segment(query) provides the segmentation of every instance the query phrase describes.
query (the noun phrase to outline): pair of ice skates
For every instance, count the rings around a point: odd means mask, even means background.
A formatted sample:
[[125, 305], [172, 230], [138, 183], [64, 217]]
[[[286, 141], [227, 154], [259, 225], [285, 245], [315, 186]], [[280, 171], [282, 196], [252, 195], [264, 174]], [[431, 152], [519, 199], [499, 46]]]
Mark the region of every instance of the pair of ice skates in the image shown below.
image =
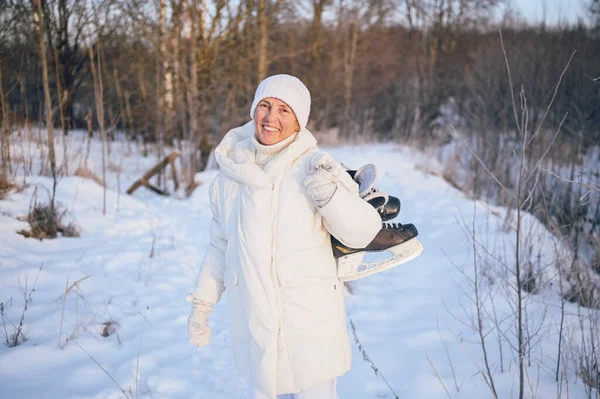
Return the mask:
[[[359, 195], [377, 210], [382, 220], [382, 228], [369, 245], [364, 248], [349, 248], [332, 236], [331, 238], [334, 256], [337, 260], [338, 272], [338, 278], [342, 281], [350, 281], [362, 278], [391, 268], [407, 262], [419, 256], [423, 250], [423, 246], [417, 239], [418, 232], [414, 224], [404, 224], [388, 222], [393, 219], [399, 214], [401, 206], [399, 199], [375, 188], [378, 177], [377, 168], [370, 163], [357, 170], [346, 170], [359, 186]], [[367, 253], [380, 252], [389, 253], [389, 257], [373, 262], [366, 262], [364, 258]]]

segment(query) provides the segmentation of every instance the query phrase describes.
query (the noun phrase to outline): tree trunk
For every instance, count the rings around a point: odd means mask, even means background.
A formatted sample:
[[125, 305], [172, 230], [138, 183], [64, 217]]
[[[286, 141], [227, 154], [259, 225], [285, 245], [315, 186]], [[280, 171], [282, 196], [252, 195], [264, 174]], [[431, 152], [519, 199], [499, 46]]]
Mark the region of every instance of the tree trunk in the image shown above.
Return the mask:
[[202, 29], [204, 24], [198, 19], [203, 17], [202, 13], [198, 14], [198, 0], [192, 0], [190, 12], [191, 26], [191, 47], [190, 84], [188, 90], [189, 124], [189, 134], [188, 155], [185, 157], [188, 163], [185, 168], [184, 176], [186, 187], [192, 187], [194, 182], [194, 177], [198, 161], [197, 159], [198, 137], [198, 121], [197, 117], [198, 109], [198, 47], [197, 43], [198, 39], [197, 22], [200, 22], [200, 28]]
[[91, 108], [88, 112], [86, 117], [88, 134], [87, 141], [86, 152], [84, 160], [84, 168], [88, 169], [88, 161], [90, 150], [91, 145], [91, 141], [93, 137], [92, 118], [92, 113]]
[[184, 102], [183, 97], [181, 81], [181, 69], [180, 56], [181, 36], [183, 12], [183, 4], [185, 0], [172, 0], [172, 19], [173, 27], [170, 41], [172, 49], [170, 52], [172, 55], [170, 61], [173, 83], [173, 104], [174, 108], [172, 112], [172, 125], [168, 140], [170, 143], [174, 138], [183, 139], [182, 132], [188, 126], [184, 126], [185, 122]]
[[[136, 127], [134, 123], [133, 118], [130, 102], [130, 92], [126, 89], [124, 95], [125, 104], [125, 108], [127, 120], [128, 125], [131, 130], [130, 137], [131, 138], [135, 140], [137, 137]], [[146, 149], [145, 152], [144, 156], [148, 156], [147, 151]]]
[[164, 126], [163, 137], [160, 144], [161, 150], [159, 158], [162, 157], [162, 146], [166, 140], [170, 139], [172, 134], [174, 117], [173, 118], [174, 109], [173, 76], [172, 63], [171, 65], [169, 54], [172, 49], [169, 45], [170, 37], [167, 26], [167, 7], [166, 0], [161, 0], [160, 5], [160, 16], [161, 52], [160, 50], [162, 64], [164, 99], [164, 107], [163, 111], [164, 121]]
[[53, 179], [53, 189], [50, 204], [51, 212], [54, 212], [54, 206], [57, 182], [55, 153], [54, 144], [54, 128], [53, 111], [49, 83], [49, 77], [46, 50], [46, 44], [44, 39], [45, 29], [42, 6], [41, 0], [34, 0], [34, 22], [38, 32], [39, 48], [42, 67], [44, 93], [46, 109], [46, 120], [48, 139], [48, 148], [50, 161], [51, 171]]
[[[159, 8], [160, 24], [159, 41], [160, 49], [157, 53], [156, 68], [156, 93], [157, 113], [155, 127], [155, 138], [157, 146], [157, 159], [162, 159], [163, 151], [164, 131], [166, 127], [165, 116], [165, 104], [167, 97], [166, 85], [167, 81], [166, 48], [166, 26], [167, 22], [166, 11], [166, 0], [160, 0]], [[162, 177], [159, 173], [157, 176], [157, 186], [162, 189]]]
[[59, 61], [58, 52], [55, 48], [54, 53], [55, 72], [56, 80], [56, 89], [58, 101], [58, 107], [61, 126], [63, 133], [62, 141], [63, 147], [63, 161], [64, 175], [68, 175], [68, 169], [67, 144], [68, 126], [67, 126], [64, 114], [64, 100], [66, 96], [66, 90], [63, 90], [63, 86], [61, 82], [60, 64]]
[[122, 91], [118, 73], [116, 68], [113, 67], [113, 76], [119, 107], [119, 118], [124, 131], [125, 139], [128, 143], [129, 146], [130, 137], [130, 127], [128, 123], [128, 119], [126, 114], [124, 97]]
[[245, 21], [242, 34], [241, 45], [244, 55], [242, 58], [243, 67], [241, 67], [243, 86], [255, 87], [259, 83], [254, 81], [255, 75], [258, 79], [258, 76], [254, 74], [254, 66], [253, 59], [256, 52], [255, 48], [256, 44], [256, 36], [253, 27], [254, 23], [251, 22], [255, 19], [253, 18], [254, 2], [256, 0], [245, 0]]
[[319, 77], [321, 73], [320, 62], [322, 19], [322, 14], [325, 6], [328, 0], [312, 0], [313, 10], [313, 16], [312, 27], [310, 33], [310, 40], [308, 56], [310, 69], [312, 72], [309, 76], [309, 88], [320, 87], [319, 83]]
[[350, 124], [349, 120], [350, 112], [350, 105], [352, 93], [352, 85], [355, 62], [357, 44], [358, 40], [358, 23], [359, 11], [358, 6], [355, 5], [353, 22], [350, 28], [350, 32], [346, 38], [344, 58], [344, 107], [342, 129], [342, 136], [348, 138], [350, 135]]
[[3, 88], [2, 70], [2, 66], [0, 62], [0, 110], [2, 114], [2, 122], [0, 128], [0, 143], [1, 153], [0, 151], [1, 158], [0, 185], [9, 181], [9, 175], [12, 171], [10, 155], [10, 136], [11, 130], [9, 124], [8, 111], [6, 105], [6, 101]]
[[102, 165], [103, 197], [103, 215], [106, 215], [106, 161], [105, 157], [106, 149], [106, 139], [104, 127], [104, 114], [103, 93], [101, 55], [98, 54], [97, 60], [98, 65], [97, 68], [94, 62], [94, 58], [93, 47], [89, 46], [89, 53], [94, 83], [94, 90], [96, 106], [96, 115], [101, 135]]
[[[110, 81], [111, 75], [108, 71], [106, 64], [106, 55], [104, 47], [104, 41], [99, 39], [98, 42], [98, 66], [103, 68], [99, 76], [103, 77], [107, 82], [107, 87], [112, 87], [115, 83]], [[111, 144], [115, 139], [115, 129], [109, 129], [107, 136], [107, 154], [110, 160], [111, 150]], [[114, 124], [116, 120], [115, 120], [113, 108], [113, 101], [109, 101], [106, 107], [108, 111], [108, 120], [110, 125]]]
[[266, 13], [266, 0], [258, 0], [258, 14], [259, 36], [258, 63], [258, 81], [261, 81], [267, 77], [268, 63], [267, 57], [268, 43], [267, 18]]

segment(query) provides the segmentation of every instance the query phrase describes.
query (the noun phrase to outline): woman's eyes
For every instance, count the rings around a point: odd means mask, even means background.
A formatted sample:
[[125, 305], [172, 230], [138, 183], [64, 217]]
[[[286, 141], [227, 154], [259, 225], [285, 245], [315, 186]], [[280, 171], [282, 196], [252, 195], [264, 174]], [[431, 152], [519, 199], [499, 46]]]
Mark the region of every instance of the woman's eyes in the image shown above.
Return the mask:
[[[263, 103], [259, 103], [258, 107], [265, 109], [269, 107], [269, 104]], [[280, 108], [280, 112], [286, 114], [290, 112], [288, 109], [284, 108]]]

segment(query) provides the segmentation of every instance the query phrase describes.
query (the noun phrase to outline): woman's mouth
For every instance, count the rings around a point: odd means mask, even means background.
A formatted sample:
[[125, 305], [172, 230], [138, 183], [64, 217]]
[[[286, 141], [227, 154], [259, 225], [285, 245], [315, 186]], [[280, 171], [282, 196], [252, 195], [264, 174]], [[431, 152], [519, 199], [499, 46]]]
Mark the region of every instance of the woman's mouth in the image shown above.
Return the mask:
[[274, 132], [278, 131], [278, 129], [270, 126], [264, 125], [263, 124], [263, 129], [269, 132]]

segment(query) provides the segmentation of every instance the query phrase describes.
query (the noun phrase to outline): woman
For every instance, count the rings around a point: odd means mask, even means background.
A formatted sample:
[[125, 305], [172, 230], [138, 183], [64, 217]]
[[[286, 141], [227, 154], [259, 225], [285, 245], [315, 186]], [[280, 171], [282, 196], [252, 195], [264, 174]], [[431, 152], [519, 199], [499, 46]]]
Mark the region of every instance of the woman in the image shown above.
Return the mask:
[[331, 249], [330, 234], [351, 248], [365, 247], [380, 230], [381, 220], [376, 210], [358, 196], [358, 186], [330, 155], [319, 151], [315, 138], [306, 128], [310, 110], [310, 92], [300, 80], [290, 75], [273, 75], [259, 84], [250, 111], [251, 121], [228, 132], [214, 152], [221, 170], [209, 188], [213, 217], [210, 228], [210, 244], [193, 291], [187, 298], [193, 304], [188, 326], [191, 342], [200, 347], [209, 344], [211, 330], [206, 321], [225, 288], [228, 293], [228, 304], [235, 362], [243, 378], [250, 384], [252, 399], [296, 398], [309, 399], [337, 399], [336, 379], [350, 368], [351, 350], [346, 326], [343, 287], [337, 278], [335, 261]]

